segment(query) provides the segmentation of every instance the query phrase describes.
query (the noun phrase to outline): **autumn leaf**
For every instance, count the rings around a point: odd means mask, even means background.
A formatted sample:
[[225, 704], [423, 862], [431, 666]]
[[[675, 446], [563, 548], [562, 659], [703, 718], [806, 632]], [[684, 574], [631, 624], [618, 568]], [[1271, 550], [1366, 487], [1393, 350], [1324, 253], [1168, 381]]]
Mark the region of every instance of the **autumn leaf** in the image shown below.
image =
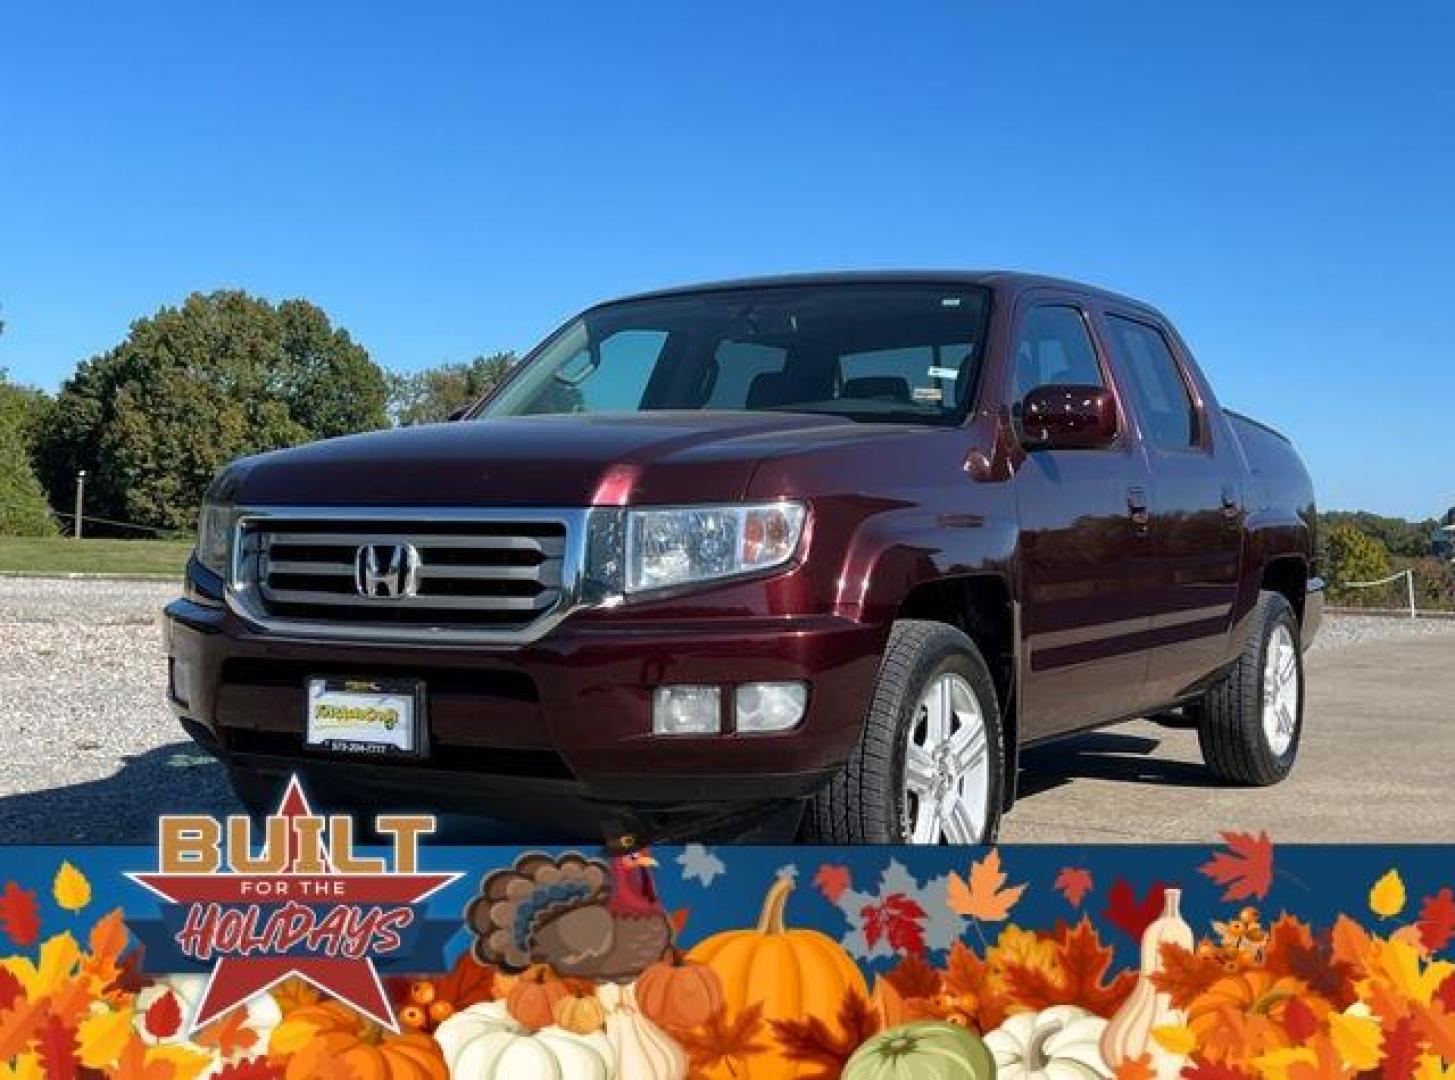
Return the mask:
[[940, 992], [941, 986], [941, 977], [937, 970], [933, 967], [918, 954], [910, 954], [885, 976], [886, 981], [906, 999], [930, 997]]
[[754, 1002], [732, 1019], [728, 1019], [725, 1009], [716, 1010], [706, 1024], [691, 1030], [672, 1027], [670, 1033], [688, 1055], [695, 1072], [708, 1073], [723, 1065], [730, 1075], [737, 1074], [748, 1059], [771, 1050], [772, 1046], [765, 1038], [761, 1002]]
[[34, 944], [39, 935], [40, 927], [38, 902], [34, 892], [22, 889], [13, 881], [7, 881], [0, 897], [0, 928], [17, 947], [26, 948]]
[[1433, 953], [1444, 950], [1455, 936], [1455, 895], [1449, 887], [1440, 890], [1437, 894], [1425, 898], [1422, 904], [1420, 918], [1417, 925], [1425, 948]]
[[133, 1011], [128, 1009], [96, 1013], [83, 1020], [78, 1031], [79, 1053], [81, 1063], [88, 1068], [99, 1069], [117, 1062], [124, 1051], [133, 1031]]
[[155, 983], [144, 971], [145, 951], [143, 946], [138, 946], [127, 952], [121, 960], [115, 975], [105, 988], [107, 994], [135, 994]]
[[285, 1016], [298, 1009], [318, 1004], [321, 999], [320, 993], [313, 985], [302, 979], [295, 976], [285, 980], [274, 987], [271, 993], [282, 1015]]
[[456, 960], [450, 971], [436, 982], [437, 997], [441, 1000], [449, 1001], [457, 1013], [470, 1006], [494, 1000], [495, 969], [476, 960], [471, 951], [465, 950]]
[[172, 1076], [177, 1080], [195, 1080], [213, 1063], [213, 1055], [181, 1044], [166, 1044], [153, 1047], [148, 1051], [148, 1062], [165, 1063], [170, 1066]]
[[191, 1041], [200, 1046], [214, 1048], [222, 1058], [229, 1059], [252, 1049], [258, 1043], [258, 1034], [248, 1026], [249, 1016], [246, 1007], [238, 1007], [231, 1010], [191, 1035]]
[[1181, 1080], [1258, 1080], [1255, 1074], [1225, 1063], [1217, 1063], [1195, 1059], [1183, 1069], [1180, 1075]]
[[1329, 1032], [1335, 1050], [1344, 1063], [1357, 1071], [1373, 1070], [1381, 1061], [1383, 1037], [1381, 1027], [1377, 1019], [1344, 1013], [1332, 1013], [1328, 1018]]
[[110, 1080], [175, 1080], [175, 1068], [170, 1062], [151, 1058], [151, 1049], [134, 1032], [114, 1069], [109, 1074]]
[[833, 1025], [827, 1024], [821, 1017], [811, 1016], [801, 1021], [772, 1021], [771, 1025], [779, 1043], [780, 1052], [791, 1061], [801, 1066], [815, 1066], [819, 1071], [812, 1073], [797, 1072], [801, 1080], [836, 1080], [847, 1062], [857, 1049], [879, 1030], [879, 1020], [861, 994], [851, 991], [843, 1000]]
[[76, 1080], [80, 1067], [76, 1031], [54, 1016], [49, 1016], [36, 1032], [36, 1051], [44, 1067], [47, 1080]]
[[901, 893], [891, 893], [878, 905], [866, 905], [861, 911], [865, 940], [872, 949], [883, 939], [895, 952], [919, 955], [926, 951], [923, 922], [929, 917], [916, 900]]
[[239, 1061], [225, 1067], [213, 1074], [213, 1080], [283, 1080], [285, 1070], [283, 1065], [270, 1062], [266, 1057], [260, 1056]]
[[24, 986], [16, 975], [7, 968], [0, 966], [0, 1013], [7, 1011], [18, 1001], [24, 997], [25, 993]]
[[1320, 1028], [1320, 1022], [1318, 1017], [1302, 997], [1293, 997], [1286, 1002], [1282, 1019], [1283, 1027], [1296, 1043], [1307, 1042]]
[[[1295, 978], [1305, 983], [1309, 988], [1341, 1009], [1353, 1003], [1356, 998], [1354, 983], [1357, 973], [1356, 965], [1343, 957], [1336, 942], [1342, 933], [1345, 947], [1368, 957], [1368, 938], [1361, 944], [1354, 939], [1350, 930], [1340, 930], [1337, 923], [1334, 938], [1315, 940], [1312, 930], [1294, 916], [1284, 914], [1270, 928], [1264, 963], [1265, 969], [1276, 976]], [[1364, 933], [1352, 920], [1346, 920], [1355, 932]]]
[[999, 849], [992, 849], [984, 860], [972, 861], [968, 881], [952, 871], [947, 877], [947, 904], [950, 910], [960, 915], [988, 922], [998, 922], [1006, 920], [1026, 889], [1026, 884], [1006, 887], [1007, 874], [1002, 871]]
[[1397, 870], [1391, 869], [1374, 884], [1369, 893], [1369, 906], [1374, 913], [1382, 918], [1390, 918], [1398, 914], [1404, 909], [1407, 897], [1404, 883]]
[[1406, 1017], [1385, 1031], [1381, 1080], [1413, 1080], [1423, 1048], [1423, 1040], [1412, 1018]]
[[1431, 1050], [1447, 1061], [1455, 1062], [1455, 1013], [1447, 1012], [1443, 1006], [1437, 1004], [1429, 1007], [1418, 1007], [1416, 1017], [1418, 1028], [1430, 1045]]
[[1094, 879], [1091, 871], [1079, 868], [1067, 867], [1060, 870], [1054, 882], [1054, 888], [1061, 893], [1068, 903], [1074, 908], [1079, 908], [1087, 894], [1094, 890]]
[[1188, 1056], [1196, 1049], [1198, 1042], [1197, 1035], [1190, 1027], [1183, 1025], [1163, 1025], [1152, 1028], [1151, 1034], [1156, 1044], [1169, 1054], [1180, 1056]]
[[88, 938], [89, 952], [83, 963], [84, 970], [104, 988], [109, 986], [119, 973], [117, 962], [128, 941], [128, 932], [125, 926], [123, 909], [117, 908], [101, 918], [91, 928]]
[[1168, 994], [1172, 1005], [1179, 1009], [1188, 1009], [1195, 999], [1228, 974], [1217, 956], [1201, 955], [1174, 942], [1163, 942], [1160, 948], [1161, 968], [1151, 974], [1151, 979], [1156, 989]]
[[1125, 1059], [1113, 1071], [1114, 1080], [1156, 1080], [1157, 1074], [1150, 1054], [1144, 1054], [1138, 1057]]
[[1058, 1005], [1077, 1005], [1104, 1017], [1110, 1017], [1123, 1003], [1138, 979], [1136, 972], [1128, 970], [1117, 973], [1109, 982], [1105, 981], [1114, 955], [1114, 949], [1103, 945], [1095, 928], [1087, 917], [1073, 928], [1063, 928], [1057, 942], [1058, 972], [1049, 973], [1039, 968], [1017, 962], [1008, 963], [1003, 973], [1009, 998], [1020, 1007], [1039, 1010]]
[[35, 1032], [45, 1018], [47, 1003], [43, 1000], [34, 1001], [22, 1000], [0, 1015], [0, 1061], [7, 1061], [21, 1054], [29, 1044]]
[[1225, 902], [1253, 898], [1264, 899], [1271, 887], [1273, 867], [1273, 845], [1267, 832], [1263, 831], [1256, 837], [1250, 833], [1224, 832], [1222, 837], [1228, 850], [1219, 852], [1199, 868], [1199, 872], [1226, 888], [1221, 897]]
[[157, 996], [143, 1016], [143, 1026], [147, 1034], [158, 1040], [170, 1039], [180, 1031], [183, 1017], [181, 1007], [176, 994], [169, 990]]
[[90, 881], [73, 865], [68, 861], [63, 861], [52, 884], [52, 895], [58, 907], [69, 912], [79, 911], [90, 903], [92, 896]]
[[839, 865], [822, 864], [814, 876], [814, 884], [830, 904], [837, 905], [841, 896], [852, 886], [852, 873], [848, 867]]
[[1131, 884], [1124, 878], [1117, 878], [1107, 893], [1108, 903], [1103, 915], [1108, 922], [1129, 935], [1134, 942], [1140, 943], [1147, 927], [1161, 915], [1165, 904], [1165, 886], [1160, 882], [1153, 882], [1143, 899], [1139, 900]]

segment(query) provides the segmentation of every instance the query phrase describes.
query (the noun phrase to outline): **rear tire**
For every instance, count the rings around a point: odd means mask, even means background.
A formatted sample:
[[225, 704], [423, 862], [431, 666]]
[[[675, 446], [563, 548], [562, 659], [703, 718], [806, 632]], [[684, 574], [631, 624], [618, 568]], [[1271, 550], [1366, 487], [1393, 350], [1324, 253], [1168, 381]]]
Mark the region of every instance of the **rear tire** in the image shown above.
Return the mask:
[[955, 627], [931, 621], [901, 620], [893, 625], [859, 744], [843, 769], [811, 802], [804, 817], [803, 836], [809, 842], [826, 844], [989, 843], [998, 832], [1005, 772], [1002, 722], [994, 684], [986, 663], [972, 640]]
[[1238, 660], [1191, 710], [1198, 722], [1199, 739], [1204, 759], [1215, 775], [1223, 781], [1242, 786], [1268, 786], [1282, 781], [1292, 770], [1298, 751], [1303, 727], [1304, 677], [1299, 624], [1293, 608], [1282, 594], [1263, 591], [1250, 618], [1249, 634]]

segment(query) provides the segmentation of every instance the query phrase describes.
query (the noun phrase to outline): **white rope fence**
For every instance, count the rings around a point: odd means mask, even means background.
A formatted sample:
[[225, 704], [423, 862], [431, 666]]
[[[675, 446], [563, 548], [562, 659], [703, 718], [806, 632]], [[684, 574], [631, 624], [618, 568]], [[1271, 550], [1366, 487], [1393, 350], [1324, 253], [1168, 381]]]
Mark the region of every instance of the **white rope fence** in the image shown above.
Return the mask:
[[1340, 588], [1358, 589], [1373, 588], [1389, 584], [1402, 578], [1406, 580], [1409, 617], [1413, 619], [1418, 618], [1415, 595], [1414, 573], [1411, 568], [1398, 572], [1385, 578], [1369, 582], [1340, 582]]

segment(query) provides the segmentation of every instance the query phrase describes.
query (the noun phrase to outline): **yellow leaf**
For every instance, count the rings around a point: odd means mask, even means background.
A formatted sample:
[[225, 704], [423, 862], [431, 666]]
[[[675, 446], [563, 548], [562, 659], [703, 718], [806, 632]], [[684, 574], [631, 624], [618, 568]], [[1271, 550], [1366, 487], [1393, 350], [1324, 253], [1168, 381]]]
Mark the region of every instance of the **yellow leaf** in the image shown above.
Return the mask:
[[1446, 978], [1455, 973], [1455, 965], [1448, 961], [1434, 961], [1424, 964], [1419, 948], [1403, 938], [1393, 938], [1388, 941], [1375, 941], [1368, 956], [1367, 969], [1373, 979], [1386, 983], [1407, 999], [1428, 1005]]
[[1253, 1059], [1251, 1063], [1263, 1080], [1287, 1080], [1293, 1066], [1301, 1064], [1312, 1065], [1317, 1064], [1317, 1056], [1313, 1050], [1307, 1047], [1290, 1047], [1274, 1050]]
[[1443, 1062], [1436, 1054], [1423, 1054], [1419, 1059], [1417, 1068], [1413, 1080], [1455, 1080], [1455, 1065], [1451, 1065], [1447, 1070]]
[[1344, 1013], [1331, 1013], [1328, 1018], [1330, 1032], [1335, 1050], [1344, 1063], [1355, 1070], [1361, 1072], [1374, 1069], [1381, 1062], [1383, 1037], [1380, 1024], [1377, 1019]]
[[1025, 890], [1025, 884], [1004, 888], [1007, 876], [1001, 869], [999, 849], [992, 849], [984, 860], [972, 862], [968, 882], [952, 871], [948, 877], [947, 890], [947, 906], [955, 913], [984, 921], [1005, 921]]
[[36, 991], [38, 995], [50, 994], [74, 975], [81, 956], [80, 948], [75, 939], [67, 932], [52, 937], [43, 943], [39, 952], [39, 962], [37, 966]]
[[55, 901], [61, 909], [72, 912], [79, 911], [90, 903], [92, 896], [91, 886], [87, 878], [68, 861], [63, 861], [54, 881], [52, 890]]
[[149, 1064], [155, 1062], [165, 1062], [173, 1067], [173, 1080], [195, 1080], [208, 1068], [215, 1063], [213, 1054], [197, 1051], [181, 1045], [163, 1045], [150, 1048], [145, 1058]]
[[1398, 914], [1404, 909], [1406, 902], [1406, 891], [1402, 879], [1396, 870], [1390, 869], [1372, 888], [1369, 895], [1369, 906], [1373, 912], [1383, 918], [1390, 918]]
[[0, 1080], [46, 1080], [37, 1053], [24, 1053], [17, 1058], [9, 1066], [0, 1061]]
[[78, 1032], [79, 1051], [81, 1063], [90, 1069], [100, 1069], [116, 1063], [125, 1049], [131, 1035], [134, 1014], [130, 1008], [93, 1014], [81, 1023]]
[[1170, 1054], [1178, 1056], [1189, 1056], [1197, 1047], [1197, 1037], [1190, 1027], [1183, 1025], [1167, 1025], [1153, 1028], [1151, 1033], [1153, 1038], [1161, 1048]]

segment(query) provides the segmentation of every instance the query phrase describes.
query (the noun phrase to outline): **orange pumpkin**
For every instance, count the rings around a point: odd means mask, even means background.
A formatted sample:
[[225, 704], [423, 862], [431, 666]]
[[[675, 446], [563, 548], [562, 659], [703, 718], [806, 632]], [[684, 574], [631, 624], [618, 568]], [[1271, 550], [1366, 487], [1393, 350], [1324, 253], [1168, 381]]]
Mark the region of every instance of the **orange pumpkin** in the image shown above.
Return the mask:
[[[757, 929], [719, 933], [705, 940], [689, 952], [686, 960], [711, 967], [719, 976], [729, 1016], [739, 1015], [748, 1004], [761, 1004], [764, 1022], [817, 1018], [841, 1035], [836, 1015], [846, 994], [854, 993], [869, 998], [868, 986], [857, 964], [835, 940], [817, 931], [785, 928], [785, 905], [795, 886], [790, 877], [778, 879], [766, 895]], [[713, 1080], [790, 1080], [814, 1070], [814, 1066], [796, 1064], [769, 1040], [765, 1051], [741, 1060], [746, 1069], [738, 1069], [730, 1059], [702, 1072]]]
[[273, 1061], [285, 1065], [284, 1080], [309, 1080], [324, 1073], [328, 1063], [336, 1064], [358, 1080], [448, 1080], [448, 1069], [438, 1045], [432, 1037], [419, 1033], [396, 1035], [339, 1002], [331, 1001], [295, 1009], [272, 1031], [267, 1052]]
[[534, 968], [523, 974], [510, 989], [506, 1002], [509, 1013], [516, 1021], [533, 1031], [551, 1026], [554, 1022], [554, 1011], [557, 1003], [571, 994], [566, 984], [548, 968], [543, 966]]
[[677, 953], [671, 959], [652, 965], [638, 979], [635, 987], [638, 1004], [643, 1014], [660, 1025], [669, 1028], [693, 1028], [706, 1023], [723, 1008], [724, 1000], [721, 979], [715, 970], [703, 964], [687, 962]]
[[595, 993], [594, 987], [583, 986], [578, 988], [571, 988], [565, 996], [555, 1002], [553, 1014], [555, 1024], [566, 1031], [579, 1035], [589, 1035], [601, 1030], [605, 1027], [606, 1009]]

